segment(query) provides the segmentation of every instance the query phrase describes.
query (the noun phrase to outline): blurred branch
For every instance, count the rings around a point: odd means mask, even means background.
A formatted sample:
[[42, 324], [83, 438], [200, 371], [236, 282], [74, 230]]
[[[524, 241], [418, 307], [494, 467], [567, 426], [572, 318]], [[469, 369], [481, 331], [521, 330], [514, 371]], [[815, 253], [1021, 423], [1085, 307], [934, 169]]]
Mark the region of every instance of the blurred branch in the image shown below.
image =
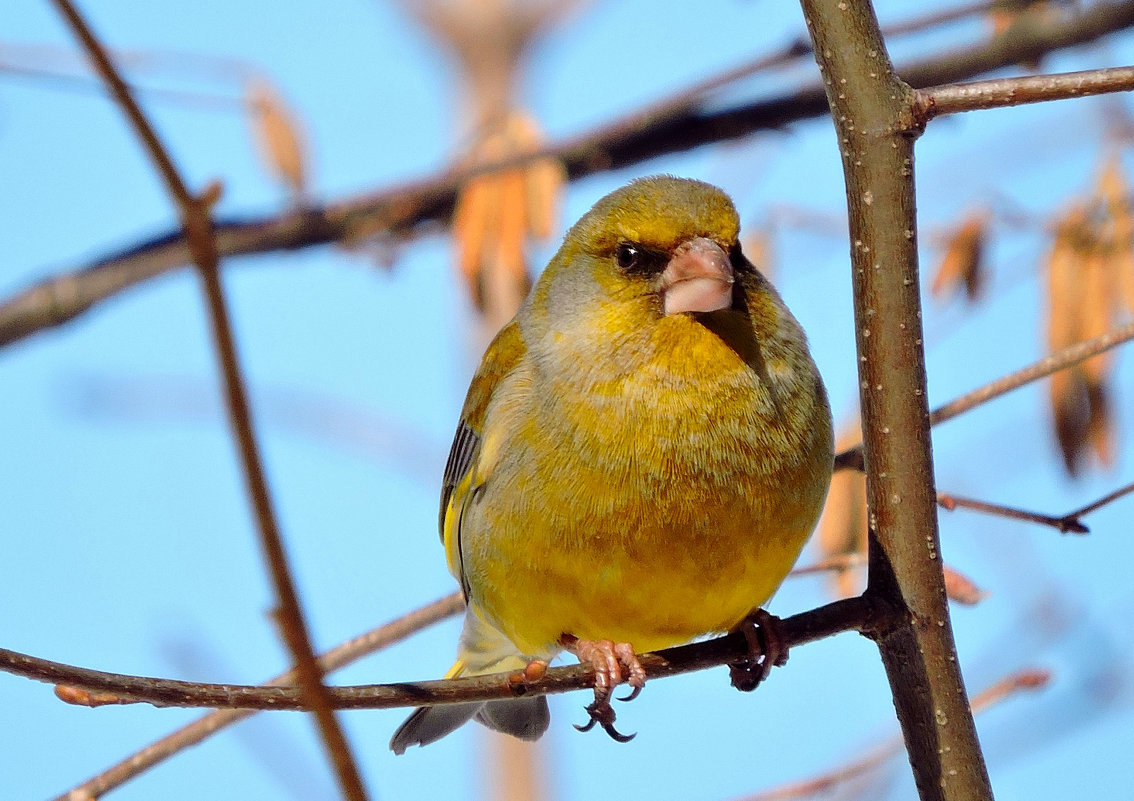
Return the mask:
[[[1005, 376], [957, 398], [933, 410], [930, 414], [930, 425], [938, 425], [1025, 385], [1082, 362], [1091, 357], [1134, 339], [1134, 321], [1114, 328], [1106, 333], [1066, 347], [1026, 367]], [[849, 469], [862, 470], [862, 447], [860, 443], [837, 454], [835, 458], [836, 469]]]
[[914, 113], [921, 125], [938, 116], [969, 111], [998, 108], [1132, 90], [1134, 86], [1134, 67], [1116, 67], [1058, 74], [1015, 77], [948, 85], [915, 91]]
[[[687, 90], [675, 94], [675, 103], [665, 101], [523, 158], [463, 171], [452, 170], [380, 192], [275, 215], [217, 221], [215, 228], [217, 249], [224, 256], [287, 250], [351, 240], [357, 231], [381, 231], [394, 240], [421, 234], [423, 226], [447, 222], [451, 215], [457, 189], [473, 175], [521, 164], [546, 156], [562, 160], [570, 179], [628, 166], [665, 154], [746, 136], [761, 130], [777, 130], [790, 123], [827, 114], [823, 85], [816, 81], [778, 96], [707, 113]], [[77, 270], [38, 283], [0, 304], [0, 346], [10, 344], [35, 332], [70, 321], [102, 301], [138, 283], [183, 266], [190, 258], [180, 231], [170, 231], [111, 254]], [[1134, 24], [1134, 0], [1100, 3], [1075, 17], [1031, 20], [985, 42], [906, 65], [899, 73], [914, 87], [938, 86], [1010, 66], [1057, 50], [1089, 42]], [[792, 46], [766, 59], [774, 64], [798, 51]], [[698, 85], [712, 87], [720, 84], [715, 77]]]
[[100, 77], [106, 83], [176, 203], [187, 247], [201, 278], [226, 391], [233, 434], [238, 444], [246, 484], [258, 519], [261, 542], [280, 603], [276, 615], [285, 642], [295, 659], [298, 681], [315, 714], [326, 750], [333, 764], [344, 796], [353, 801], [364, 801], [366, 794], [353, 754], [331, 708], [293, 582], [258, 451], [248, 402], [220, 277], [220, 261], [213, 233], [210, 207], [219, 196], [219, 189], [207, 189], [199, 197], [190, 192], [168, 153], [119, 74], [106, 51], [70, 0], [54, 0], [55, 6], [79, 40]]
[[944, 24], [957, 21], [967, 17], [985, 14], [994, 9], [1003, 0], [980, 0], [940, 11], [930, 12], [924, 15], [897, 23], [893, 23], [882, 26], [882, 33], [887, 38], [919, 32]]
[[[254, 714], [255, 710], [224, 709], [210, 713], [166, 736], [108, 768], [84, 783], [59, 796], [55, 801], [70, 801], [75, 798], [95, 798], [100, 797], [179, 752], [202, 741], [223, 729]], [[334, 671], [378, 650], [393, 644], [441, 620], [455, 615], [465, 608], [461, 593], [454, 593], [337, 646], [319, 657], [320, 668], [326, 672]], [[290, 670], [270, 680], [264, 684], [282, 686], [294, 685], [298, 676], [295, 670]]]
[[797, 567], [790, 571], [789, 576], [800, 576], [834, 572], [843, 572], [866, 565], [866, 559], [864, 554], [856, 553], [844, 553], [830, 556], [809, 565]]
[[[198, 683], [107, 673], [58, 663], [0, 648], [0, 670], [64, 687], [68, 702], [83, 703], [85, 693], [95, 705], [143, 703], [167, 707], [209, 707], [229, 709], [309, 710], [303, 691], [293, 686], [269, 687]], [[527, 680], [521, 672], [442, 680], [326, 688], [335, 709], [380, 709], [554, 694], [593, 687], [594, 669], [588, 664], [552, 668], [539, 680]], [[848, 631], [868, 632], [890, 624], [884, 612], [862, 596], [838, 601], [782, 620], [786, 645], [793, 647]], [[666, 677], [734, 662], [749, 655], [748, 641], [740, 631], [726, 636], [638, 656], [650, 679]]]
[[[138, 93], [150, 99], [170, 103], [181, 107], [212, 111], [246, 113], [246, 102], [241, 98], [226, 94], [155, 87], [137, 89]], [[106, 94], [106, 89], [102, 84], [85, 75], [74, 74], [53, 69], [7, 63], [0, 61], [0, 73], [35, 81], [47, 86], [71, 92]]]
[[951, 511], [956, 508], [965, 508], [993, 515], [1047, 525], [1057, 529], [1062, 533], [1089, 534], [1089, 528], [1081, 522], [1082, 517], [1134, 491], [1134, 483], [1130, 483], [1081, 508], [1058, 517], [1000, 505], [944, 493], [939, 494], [938, 499], [939, 506]]
[[[867, 755], [840, 768], [811, 779], [789, 783], [744, 797], [742, 801], [789, 801], [793, 799], [809, 798], [830, 791], [838, 785], [877, 769], [901, 753], [903, 745], [901, 739], [895, 738], [874, 748]], [[1051, 675], [1048, 671], [1032, 669], [1014, 672], [973, 697], [971, 707], [973, 713], [978, 714], [1024, 691], [1044, 689], [1050, 681]]]

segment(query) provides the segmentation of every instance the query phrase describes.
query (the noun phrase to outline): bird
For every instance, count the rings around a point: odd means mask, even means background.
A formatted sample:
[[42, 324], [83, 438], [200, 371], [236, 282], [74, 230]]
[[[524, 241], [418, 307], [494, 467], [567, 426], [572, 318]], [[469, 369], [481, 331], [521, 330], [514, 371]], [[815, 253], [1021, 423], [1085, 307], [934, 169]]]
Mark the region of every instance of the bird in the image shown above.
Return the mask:
[[[459, 582], [466, 604], [457, 660], [445, 678], [530, 669], [567, 650], [595, 667], [595, 701], [586, 710], [608, 733], [620, 740], [609, 701], [614, 686], [626, 681], [637, 695], [646, 680], [638, 654], [737, 629], [753, 619], [772, 631], [762, 607], [789, 572], [819, 518], [834, 464], [832, 422], [826, 391], [800, 325], [769, 282], [741, 252], [739, 215], [725, 191], [700, 181], [661, 174], [636, 180], [602, 198], [572, 227], [517, 313], [492, 340], [471, 382], [443, 474], [439, 526], [449, 570]], [[544, 696], [418, 707], [396, 731], [389, 746], [396, 753], [436, 741], [474, 718], [490, 728], [530, 741], [542, 735], [551, 721]], [[733, 682], [740, 687], [752, 666], [739, 666]], [[766, 657], [757, 671], [757, 682], [772, 666]]]

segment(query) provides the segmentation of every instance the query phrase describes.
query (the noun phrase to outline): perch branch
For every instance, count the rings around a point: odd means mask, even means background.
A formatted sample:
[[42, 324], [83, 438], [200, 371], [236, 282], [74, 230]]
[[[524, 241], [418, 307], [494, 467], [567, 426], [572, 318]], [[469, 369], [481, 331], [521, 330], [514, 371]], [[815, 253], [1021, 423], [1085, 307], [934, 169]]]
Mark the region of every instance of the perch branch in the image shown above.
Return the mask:
[[[105, 704], [113, 697], [115, 704], [146, 703], [163, 707], [199, 707], [296, 711], [310, 709], [301, 688], [197, 683], [108, 673], [63, 664], [0, 648], [0, 670], [32, 679], [87, 692]], [[443, 680], [326, 688], [334, 709], [384, 709], [561, 693], [593, 686], [594, 668], [581, 664], [551, 669], [540, 680], [527, 681], [521, 672]], [[786, 645], [797, 646], [849, 630], [868, 632], [890, 624], [868, 599], [860, 596], [835, 602], [782, 620]], [[749, 653], [746, 638], [739, 632], [721, 637], [639, 656], [649, 678], [667, 677], [736, 661]]]

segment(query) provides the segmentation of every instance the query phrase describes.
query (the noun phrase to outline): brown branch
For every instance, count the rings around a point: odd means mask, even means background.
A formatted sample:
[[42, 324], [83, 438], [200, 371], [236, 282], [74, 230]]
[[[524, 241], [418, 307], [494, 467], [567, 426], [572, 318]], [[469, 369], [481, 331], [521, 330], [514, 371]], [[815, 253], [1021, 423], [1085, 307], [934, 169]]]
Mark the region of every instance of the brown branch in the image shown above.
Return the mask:
[[189, 191], [171, 158], [98, 39], [70, 0], [54, 0], [55, 6], [71, 28], [127, 118], [178, 207], [185, 241], [201, 278], [225, 386], [232, 429], [239, 448], [246, 483], [259, 525], [260, 539], [280, 603], [276, 616], [286, 643], [296, 661], [296, 669], [304, 697], [308, 699], [345, 798], [363, 801], [367, 796], [353, 755], [331, 708], [292, 579], [261, 462], [227, 308], [220, 279], [220, 263], [213, 232], [210, 207], [216, 193], [208, 190], [198, 198]]
[[789, 573], [789, 577], [797, 577], [822, 573], [838, 572], [839, 573], [865, 566], [866, 562], [865, 555], [858, 553], [844, 553], [830, 556], [812, 564], [794, 568]]
[[851, 262], [870, 529], [867, 597], [894, 609], [895, 626], [875, 633], [921, 801], [974, 801], [993, 797], [958, 661], [941, 565], [930, 440], [918, 267], [913, 144], [917, 132], [910, 109], [915, 93], [894, 71], [869, 0], [801, 0], [825, 86], [843, 163], [851, 244]]
[[[71, 790], [57, 797], [54, 801], [70, 801], [75, 798], [98, 798], [179, 752], [254, 714], [255, 710], [224, 709], [212, 712], [141, 749]], [[319, 657], [320, 668], [325, 672], [332, 672], [380, 649], [395, 643], [426, 627], [456, 614], [465, 608], [461, 593], [454, 593], [362, 635], [340, 644]], [[298, 675], [292, 669], [264, 683], [268, 685], [293, 685]]]
[[[840, 784], [859, 777], [879, 768], [900, 753], [903, 744], [900, 739], [896, 738], [874, 748], [866, 755], [842, 767], [812, 779], [789, 783], [744, 797], [743, 801], [788, 801], [795, 799], [808, 798], [831, 790]], [[973, 697], [971, 707], [974, 714], [979, 714], [1021, 692], [1042, 689], [1051, 681], [1050, 671], [1033, 669], [1015, 672]]]
[[[135, 91], [148, 99], [165, 102], [183, 107], [209, 111], [247, 113], [247, 105], [244, 99], [230, 95], [155, 87], [139, 88], [135, 87]], [[50, 69], [16, 65], [0, 61], [0, 72], [33, 81], [49, 87], [72, 92], [106, 94], [106, 89], [103, 84], [86, 76]]]
[[946, 493], [939, 493], [937, 502], [942, 508], [951, 511], [957, 508], [965, 508], [991, 515], [1045, 525], [1058, 529], [1062, 533], [1086, 534], [1090, 530], [1082, 522], [1070, 516], [1056, 517], [1021, 509], [987, 502]]
[[1102, 497], [1102, 498], [1068, 514], [1068, 517], [1078, 518], [1094, 511], [1128, 494], [1134, 492], [1134, 483], [1131, 483]]
[[[295, 710], [310, 709], [300, 688], [196, 683], [102, 672], [59, 663], [0, 648], [0, 670], [44, 682], [74, 688], [121, 704], [146, 703], [161, 707], [206, 707], [230, 709]], [[326, 688], [334, 709], [384, 709], [560, 693], [593, 687], [594, 673], [590, 665], [575, 665], [551, 669], [540, 679], [528, 682], [521, 673], [505, 673], [457, 679]], [[793, 647], [852, 630], [867, 633], [890, 625], [883, 609], [876, 608], [868, 598], [858, 597], [837, 601], [782, 620], [786, 644]], [[639, 656], [649, 678], [662, 678], [730, 663], [749, 654], [744, 633], [738, 633]]]
[[[709, 113], [680, 101], [667, 110], [665, 101], [508, 164], [550, 156], [562, 160], [571, 179], [635, 164], [655, 157], [749, 135], [762, 130], [777, 130], [790, 123], [827, 114], [823, 85], [814, 82], [772, 98]], [[383, 191], [311, 208], [290, 210], [282, 214], [218, 221], [215, 227], [218, 251], [225, 256], [288, 250], [351, 240], [362, 232], [400, 238], [420, 233], [422, 228], [449, 220], [457, 189], [473, 172], [450, 170], [438, 175]], [[180, 231], [170, 231], [107, 256], [79, 270], [44, 280], [0, 303], [0, 347], [39, 331], [69, 322], [99, 303], [138, 283], [183, 266], [190, 258]], [[1099, 3], [1076, 17], [1033, 21], [993, 40], [908, 65], [899, 72], [914, 87], [929, 87], [964, 80], [1060, 49], [1080, 45], [1134, 24], [1134, 1]], [[502, 164], [484, 165], [480, 170], [501, 169]], [[716, 78], [703, 83], [714, 86]]]
[[[952, 419], [981, 405], [1030, 383], [1082, 362], [1091, 357], [1134, 339], [1134, 321], [1114, 328], [1104, 334], [1070, 345], [1027, 366], [965, 394], [934, 409], [930, 414], [930, 424], [934, 426]], [[864, 470], [860, 443], [837, 454], [834, 461], [836, 469]]]
[[[185, 214], [194, 203], [195, 199], [187, 189], [169, 155], [138, 105], [134, 100], [130, 89], [118, 73], [107, 52], [70, 0], [53, 0], [57, 10], [71, 28], [94, 67], [96, 72], [106, 85], [136, 134], [141, 141], [147, 154], [164, 180], [180, 211]], [[186, 239], [190, 238], [191, 232], [185, 230]]]
[[931, 424], [935, 425], [951, 419], [975, 407], [1029, 383], [1081, 362], [1092, 356], [1134, 339], [1134, 321], [1117, 327], [1101, 335], [1066, 347], [1022, 369], [987, 384], [939, 407], [931, 413]]
[[944, 493], [939, 494], [938, 502], [941, 507], [951, 511], [956, 508], [965, 508], [997, 516], [1045, 525], [1055, 528], [1063, 533], [1089, 534], [1089, 528], [1081, 521], [1082, 517], [1134, 491], [1134, 483], [1130, 483], [1085, 506], [1061, 516], [1053, 516]]
[[[211, 713], [171, 733], [141, 750], [134, 753], [89, 780], [58, 797], [55, 801], [67, 801], [76, 794], [93, 797], [101, 796], [181, 751], [254, 714], [259, 710], [222, 709]], [[461, 593], [454, 593], [369, 632], [339, 645], [319, 657], [320, 666], [326, 672], [337, 670], [356, 660], [394, 643], [426, 627], [458, 613], [465, 608]], [[845, 554], [793, 569], [789, 575], [796, 577], [824, 572], [838, 572], [865, 565], [865, 557], [858, 554]], [[294, 685], [296, 675], [293, 670], [266, 681], [264, 685]], [[64, 700], [81, 702], [83, 690], [66, 686]], [[56, 694], [65, 686], [57, 685]]]
[[1067, 73], [1006, 78], [948, 85], [919, 90], [915, 94], [913, 110], [918, 123], [923, 126], [930, 120], [939, 116], [969, 111], [1008, 107], [1032, 103], [1075, 98], [1134, 89], [1134, 67], [1116, 67]]

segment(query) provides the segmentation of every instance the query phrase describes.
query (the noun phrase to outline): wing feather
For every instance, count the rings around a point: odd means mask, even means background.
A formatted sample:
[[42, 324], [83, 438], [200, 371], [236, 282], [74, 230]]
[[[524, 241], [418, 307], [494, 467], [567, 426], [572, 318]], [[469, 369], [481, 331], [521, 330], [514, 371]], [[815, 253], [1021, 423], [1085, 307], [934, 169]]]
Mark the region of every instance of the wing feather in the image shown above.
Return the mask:
[[511, 322], [500, 331], [487, 350], [469, 388], [444, 471], [440, 500], [439, 519], [439, 531], [450, 569], [460, 582], [466, 601], [470, 595], [461, 549], [461, 524], [465, 506], [489, 477], [477, 469], [486, 414], [492, 395], [502, 379], [515, 368], [527, 350], [517, 323]]

